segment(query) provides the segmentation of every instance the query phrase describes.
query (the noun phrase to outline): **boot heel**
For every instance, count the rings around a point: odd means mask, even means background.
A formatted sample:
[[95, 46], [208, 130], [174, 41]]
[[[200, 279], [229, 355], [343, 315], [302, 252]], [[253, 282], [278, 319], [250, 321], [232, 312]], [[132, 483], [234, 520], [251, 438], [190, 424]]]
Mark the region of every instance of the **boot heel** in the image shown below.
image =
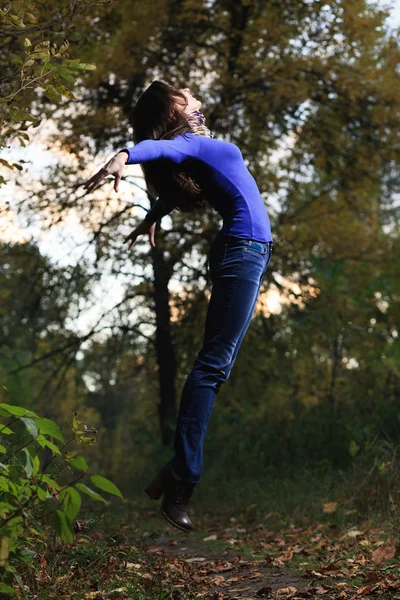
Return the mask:
[[146, 486], [145, 491], [152, 499], [157, 500], [160, 498], [163, 492], [163, 479], [161, 473], [160, 473]]

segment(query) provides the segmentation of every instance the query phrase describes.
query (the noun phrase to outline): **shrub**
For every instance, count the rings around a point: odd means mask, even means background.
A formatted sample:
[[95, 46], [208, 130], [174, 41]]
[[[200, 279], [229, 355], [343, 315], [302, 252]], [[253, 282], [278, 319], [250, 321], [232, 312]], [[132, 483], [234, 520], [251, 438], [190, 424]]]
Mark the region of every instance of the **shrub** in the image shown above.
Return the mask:
[[[65, 448], [73, 442], [91, 444], [95, 443], [97, 431], [93, 428], [81, 430], [77, 414], [73, 414], [71, 439], [66, 442], [57, 424], [52, 420], [38, 416], [35, 412], [19, 406], [0, 403], [0, 416], [6, 422], [0, 425], [0, 566], [2, 570], [0, 576], [0, 594], [11, 594], [16, 592], [9, 583], [17, 582], [23, 592], [23, 585], [18, 572], [18, 564], [32, 565], [32, 560], [36, 555], [35, 548], [40, 541], [46, 541], [49, 526], [57, 538], [66, 543], [72, 542], [74, 538], [74, 522], [81, 508], [82, 494], [107, 505], [109, 503], [97, 490], [123, 498], [118, 488], [110, 480], [98, 475], [91, 475], [90, 480], [97, 491], [82, 481], [87, 476], [88, 466], [84, 457], [76, 450], [71, 451]], [[45, 471], [56, 458], [59, 474], [67, 472], [70, 481], [59, 483]]]

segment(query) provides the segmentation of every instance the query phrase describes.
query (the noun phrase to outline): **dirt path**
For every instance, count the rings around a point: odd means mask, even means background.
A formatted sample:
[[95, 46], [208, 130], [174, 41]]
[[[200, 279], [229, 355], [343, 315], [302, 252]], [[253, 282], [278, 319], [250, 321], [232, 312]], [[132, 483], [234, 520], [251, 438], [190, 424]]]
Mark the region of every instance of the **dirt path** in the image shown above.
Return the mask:
[[199, 530], [188, 534], [177, 531], [157, 517], [155, 512], [141, 513], [141, 532], [146, 541], [146, 554], [152, 558], [150, 570], [143, 576], [159, 584], [160, 595], [153, 598], [169, 600], [295, 600], [306, 599], [319, 600], [365, 600], [400, 600], [400, 546], [397, 535], [373, 525], [370, 521], [342, 527], [328, 521], [324, 523], [314, 522], [301, 526], [288, 523], [283, 527], [268, 522], [269, 514], [262, 521], [243, 517], [222, 519], [220, 515], [206, 521], [198, 518]]
[[216, 600], [230, 599], [253, 600], [263, 598], [313, 598], [307, 590], [309, 583], [306, 579], [288, 569], [273, 565], [269, 559], [251, 557], [249, 553], [232, 549], [221, 550], [219, 543], [214, 551], [211, 544], [216, 542], [215, 536], [209, 536], [200, 541], [198, 536], [171, 533], [167, 535], [149, 536], [147, 543], [149, 552], [162, 560], [164, 566], [172, 577], [172, 589], [170, 597], [174, 600], [184, 600], [195, 597]]

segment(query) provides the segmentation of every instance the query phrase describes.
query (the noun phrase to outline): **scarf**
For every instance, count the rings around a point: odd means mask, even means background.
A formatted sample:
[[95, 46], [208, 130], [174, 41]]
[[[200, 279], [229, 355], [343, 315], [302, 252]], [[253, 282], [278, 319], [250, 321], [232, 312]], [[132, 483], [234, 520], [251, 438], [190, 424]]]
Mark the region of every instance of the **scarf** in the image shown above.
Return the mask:
[[205, 124], [205, 118], [203, 113], [197, 110], [193, 110], [188, 116], [189, 125], [193, 133], [204, 136], [213, 138], [213, 134], [210, 130]]

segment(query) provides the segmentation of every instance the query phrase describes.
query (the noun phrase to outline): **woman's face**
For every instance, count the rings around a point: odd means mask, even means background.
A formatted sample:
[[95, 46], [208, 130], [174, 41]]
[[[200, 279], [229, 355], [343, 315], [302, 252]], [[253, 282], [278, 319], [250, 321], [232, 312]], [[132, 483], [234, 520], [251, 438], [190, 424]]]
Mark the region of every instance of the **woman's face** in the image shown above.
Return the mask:
[[176, 104], [178, 110], [182, 110], [185, 114], [189, 114], [195, 110], [200, 110], [201, 102], [192, 96], [189, 88], [182, 88], [178, 90], [186, 97], [187, 101], [187, 105], [185, 108], [180, 98], [177, 99]]

